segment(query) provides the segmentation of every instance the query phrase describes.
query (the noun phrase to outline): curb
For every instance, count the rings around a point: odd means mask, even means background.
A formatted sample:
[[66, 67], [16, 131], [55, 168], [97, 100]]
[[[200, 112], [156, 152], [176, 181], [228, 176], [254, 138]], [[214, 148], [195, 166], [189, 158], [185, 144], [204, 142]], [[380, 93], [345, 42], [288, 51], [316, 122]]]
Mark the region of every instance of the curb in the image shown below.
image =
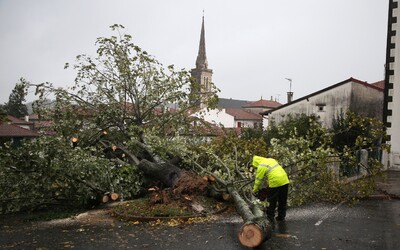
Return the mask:
[[362, 199], [367, 200], [390, 200], [391, 198], [391, 197], [385, 194], [373, 194], [375, 195], [370, 195]]
[[393, 199], [400, 200], [400, 196], [395, 194], [392, 194], [388, 192], [387, 191], [382, 189], [378, 189], [378, 191], [379, 191], [383, 194], [387, 196], [391, 199]]

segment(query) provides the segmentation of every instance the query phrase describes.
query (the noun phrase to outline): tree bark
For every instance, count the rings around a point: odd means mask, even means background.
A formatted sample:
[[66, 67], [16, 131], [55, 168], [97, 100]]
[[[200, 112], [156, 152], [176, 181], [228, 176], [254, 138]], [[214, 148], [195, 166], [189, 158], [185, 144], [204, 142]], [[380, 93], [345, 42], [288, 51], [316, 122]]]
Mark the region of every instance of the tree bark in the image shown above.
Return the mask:
[[144, 159], [142, 160], [141, 160], [138, 166], [140, 170], [144, 173], [145, 177], [146, 178], [152, 180], [156, 180], [160, 181], [163, 185], [165, 187], [174, 187], [177, 182], [185, 173], [185, 171], [171, 164], [167, 163], [154, 163], [149, 161], [145, 159]]
[[[271, 237], [272, 228], [269, 222], [266, 218], [263, 211], [258, 206], [249, 204], [245, 201], [234, 187], [213, 174], [208, 172], [207, 180], [199, 177], [203, 182], [207, 183], [208, 181], [215, 182], [221, 185], [227, 193], [224, 195], [231, 198], [234, 201], [237, 211], [242, 218], [244, 223], [238, 235], [239, 240], [242, 245], [248, 247], [254, 247], [258, 246]], [[152, 157], [151, 160], [143, 159], [139, 161], [138, 168], [144, 173], [144, 177], [149, 180], [155, 180], [161, 182], [162, 187], [175, 187], [180, 180], [185, 180], [185, 177], [190, 177], [187, 172], [168, 162], [163, 162], [159, 157]], [[140, 144], [146, 151], [150, 152], [145, 145]], [[228, 167], [221, 161], [227, 171], [229, 173]], [[205, 170], [201, 166], [195, 163], [200, 169]], [[232, 179], [231, 175], [228, 174], [228, 179]]]
[[237, 211], [244, 221], [244, 225], [242, 226], [238, 235], [238, 239], [243, 246], [250, 247], [254, 247], [258, 246], [271, 237], [272, 233], [272, 227], [269, 222], [265, 217], [263, 211], [258, 207], [254, 205], [251, 208], [246, 202], [240, 195], [233, 187], [227, 187], [228, 191], [232, 198], [235, 204]]

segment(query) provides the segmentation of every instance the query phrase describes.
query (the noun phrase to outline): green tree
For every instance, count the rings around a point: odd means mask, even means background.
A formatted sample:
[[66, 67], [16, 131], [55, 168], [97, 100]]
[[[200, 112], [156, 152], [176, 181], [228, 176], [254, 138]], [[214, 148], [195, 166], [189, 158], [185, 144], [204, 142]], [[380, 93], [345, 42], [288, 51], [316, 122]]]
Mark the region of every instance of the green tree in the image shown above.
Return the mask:
[[[98, 133], [104, 130], [112, 131], [119, 141], [126, 141], [133, 137], [143, 143], [146, 131], [158, 132], [158, 136], [170, 135], [179, 132], [183, 132], [190, 124], [188, 113], [193, 107], [190, 100], [196, 98], [191, 90], [200, 86], [192, 80], [188, 71], [184, 70], [176, 71], [173, 65], [165, 67], [153, 57], [132, 42], [132, 37], [125, 33], [123, 25], [114, 25], [110, 28], [118, 34], [108, 38], [102, 37], [97, 39], [97, 54], [95, 58], [85, 55], [78, 55], [74, 68], [78, 71], [74, 86], [70, 89], [53, 88], [50, 83], [40, 86], [40, 92], [51, 89], [56, 97], [56, 103], [55, 108], [52, 112], [53, 118], [56, 122], [56, 130], [67, 136], [72, 136], [79, 133], [82, 138], [83, 130], [90, 134]], [[209, 100], [210, 105], [216, 103], [216, 90], [214, 86], [214, 93]]]
[[[111, 28], [119, 35], [108, 38], [97, 38], [97, 57], [79, 55], [74, 67], [77, 71], [75, 83], [71, 88], [56, 88], [50, 83], [36, 84], [36, 92], [40, 97], [35, 103], [35, 110], [42, 119], [51, 120], [57, 136], [53, 138], [40, 138], [14, 151], [5, 144], [1, 156], [4, 160], [0, 166], [0, 186], [5, 188], [16, 197], [10, 205], [5, 205], [2, 211], [13, 211], [38, 205], [50, 201], [71, 200], [78, 205], [87, 204], [92, 197], [107, 191], [116, 191], [125, 197], [131, 197], [137, 194], [141, 188], [141, 173], [138, 169], [139, 163], [149, 164], [163, 162], [160, 156], [168, 156], [174, 149], [179, 150], [173, 138], [191, 127], [190, 112], [193, 108], [191, 100], [195, 98], [193, 89], [199, 88], [198, 84], [194, 82], [186, 70], [176, 71], [172, 65], [165, 67], [154, 58], [131, 41], [132, 37], [124, 33], [123, 26], [114, 24]], [[209, 100], [210, 108], [216, 101], [216, 87], [215, 92]], [[50, 106], [47, 99], [49, 95], [53, 95], [55, 100]], [[22, 179], [21, 183], [13, 186], [10, 181]], [[165, 147], [159, 152], [153, 150], [159, 146]], [[182, 151], [188, 146], [184, 144]]]
[[[319, 142], [327, 144], [327, 141], [323, 138], [326, 138], [326, 131], [322, 129], [316, 129], [316, 127], [321, 127], [317, 117], [313, 115], [300, 114], [295, 116], [289, 114], [288, 119], [284, 121], [277, 126], [272, 122], [264, 132], [263, 136], [268, 145], [271, 146], [271, 139], [275, 138], [283, 141], [290, 138], [294, 134], [299, 137], [305, 138], [312, 136], [313, 138], [314, 147], [318, 147], [320, 144]], [[313, 130], [313, 134], [311, 136], [310, 131]]]
[[[380, 160], [381, 144], [382, 139], [386, 136], [382, 121], [372, 117], [361, 116], [349, 111], [345, 114], [342, 113], [335, 118], [333, 122], [332, 135], [332, 145], [339, 153], [341, 160], [341, 171], [343, 175], [351, 175], [359, 173], [360, 167], [358, 164], [357, 154], [361, 149], [365, 149], [369, 151], [370, 155], [375, 157], [375, 160]], [[370, 172], [374, 172], [374, 167], [365, 169]], [[373, 158], [374, 157], [370, 157], [372, 162]], [[372, 164], [370, 165], [374, 166], [377, 164]]]
[[4, 123], [7, 119], [7, 114], [3, 106], [4, 105], [0, 105], [0, 125], [3, 121]]
[[25, 104], [24, 104], [27, 93], [27, 89], [29, 82], [24, 79], [25, 78], [20, 78], [19, 82], [17, 83], [16, 84], [9, 97], [9, 101], [4, 106], [4, 108], [7, 114], [19, 118], [23, 117], [28, 114], [27, 108]]

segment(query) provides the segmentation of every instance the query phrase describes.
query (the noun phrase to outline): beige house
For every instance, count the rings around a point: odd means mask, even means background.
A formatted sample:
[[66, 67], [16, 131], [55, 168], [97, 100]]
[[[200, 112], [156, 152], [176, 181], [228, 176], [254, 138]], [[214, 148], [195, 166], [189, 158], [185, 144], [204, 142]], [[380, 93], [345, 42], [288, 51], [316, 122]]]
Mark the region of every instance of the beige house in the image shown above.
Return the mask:
[[353, 78], [348, 79], [313, 93], [271, 110], [262, 113], [262, 115], [267, 116], [269, 121], [278, 124], [287, 119], [291, 116], [295, 116], [299, 114], [316, 115], [324, 126], [328, 128], [332, 127], [334, 119], [339, 115], [351, 111], [361, 115], [382, 119], [383, 99], [384, 98], [383, 89], [374, 84], [370, 84]]

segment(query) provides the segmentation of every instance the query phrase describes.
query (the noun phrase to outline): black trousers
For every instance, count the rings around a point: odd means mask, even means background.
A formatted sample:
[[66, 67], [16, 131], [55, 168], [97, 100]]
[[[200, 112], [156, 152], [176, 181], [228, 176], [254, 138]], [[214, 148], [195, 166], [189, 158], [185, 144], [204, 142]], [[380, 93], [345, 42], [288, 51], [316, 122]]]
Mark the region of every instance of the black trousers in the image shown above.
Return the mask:
[[268, 190], [268, 194], [267, 201], [269, 202], [269, 206], [267, 209], [267, 217], [272, 220], [274, 220], [275, 214], [275, 210], [278, 204], [278, 212], [277, 221], [281, 221], [285, 220], [286, 214], [287, 204], [288, 188], [289, 184], [287, 184], [282, 186], [274, 188], [269, 188]]

